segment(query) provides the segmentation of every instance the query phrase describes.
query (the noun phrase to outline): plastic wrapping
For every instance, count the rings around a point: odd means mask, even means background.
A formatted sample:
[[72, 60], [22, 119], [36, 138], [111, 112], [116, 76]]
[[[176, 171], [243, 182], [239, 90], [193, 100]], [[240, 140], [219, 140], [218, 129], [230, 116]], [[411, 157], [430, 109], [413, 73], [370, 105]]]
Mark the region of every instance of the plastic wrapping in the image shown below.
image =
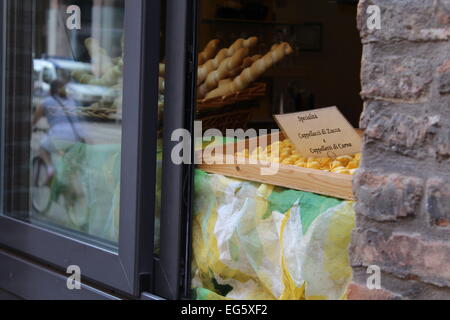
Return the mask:
[[352, 270], [349, 263], [348, 252], [351, 232], [355, 224], [355, 215], [352, 203], [309, 193], [279, 188], [267, 185], [227, 178], [219, 175], [210, 175], [197, 170], [195, 184], [195, 200], [193, 230], [193, 283], [194, 293], [197, 299], [213, 299], [264, 300], [343, 299], [352, 277]]

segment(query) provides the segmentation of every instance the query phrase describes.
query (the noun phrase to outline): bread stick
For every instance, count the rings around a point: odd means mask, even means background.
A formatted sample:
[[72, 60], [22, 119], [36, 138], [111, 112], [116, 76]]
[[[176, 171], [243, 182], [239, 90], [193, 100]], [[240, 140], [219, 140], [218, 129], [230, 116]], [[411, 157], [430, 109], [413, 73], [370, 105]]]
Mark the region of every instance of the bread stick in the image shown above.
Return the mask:
[[198, 76], [197, 83], [198, 85], [202, 84], [207, 77], [209, 73], [217, 69], [224, 59], [225, 60], [228, 56], [228, 49], [221, 49], [214, 59], [211, 59], [207, 62], [198, 68]]
[[218, 87], [220, 81], [224, 79], [229, 78], [229, 73], [236, 68], [242, 64], [245, 57], [247, 57], [249, 50], [248, 48], [242, 47], [235, 52], [232, 56], [225, 59], [220, 65], [218, 69], [210, 73], [207, 78], [205, 82], [199, 87], [198, 94], [198, 98], [204, 98], [208, 92]]
[[244, 70], [239, 76], [235, 78], [233, 82], [216, 89], [207, 94], [206, 99], [209, 99], [222, 96], [226, 96], [235, 92], [237, 92], [245, 89], [265, 72], [274, 65], [283, 59], [284, 57], [293, 53], [292, 47], [287, 43], [281, 43], [275, 47], [262, 58], [255, 62], [249, 67]]
[[214, 39], [209, 42], [204, 49], [199, 55], [198, 60], [198, 65], [202, 65], [206, 62], [212, 58], [217, 54], [219, 47], [220, 40]]
[[199, 67], [198, 70], [197, 85], [200, 86], [206, 79], [209, 73], [215, 71], [226, 58], [231, 57], [236, 53], [239, 49], [244, 48], [250, 49], [256, 45], [258, 41], [258, 37], [251, 37], [245, 40], [241, 39], [236, 40], [228, 49], [223, 49], [219, 51], [215, 58], [208, 61], [204, 64]]
[[263, 57], [260, 55], [256, 55], [251, 57], [246, 57], [243, 62], [242, 65], [236, 68], [229, 73], [229, 77], [233, 79], [242, 73], [242, 71], [251, 66], [255, 61], [256, 61]]
[[234, 54], [238, 49], [242, 48], [246, 48], [250, 49], [255, 46], [258, 42], [258, 38], [256, 37], [251, 37], [247, 39], [238, 39], [229, 49], [229, 54], [230, 56]]
[[233, 80], [231, 79], [225, 79], [220, 81], [219, 82], [219, 86], [218, 86], [219, 88], [225, 85], [227, 85], [231, 83], [232, 83]]

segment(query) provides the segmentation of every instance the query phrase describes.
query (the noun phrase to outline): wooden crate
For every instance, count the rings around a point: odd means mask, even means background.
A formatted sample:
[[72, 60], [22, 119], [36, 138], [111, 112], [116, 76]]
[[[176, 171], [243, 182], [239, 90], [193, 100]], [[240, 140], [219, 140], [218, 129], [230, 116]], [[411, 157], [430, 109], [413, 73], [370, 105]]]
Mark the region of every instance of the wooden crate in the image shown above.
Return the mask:
[[[352, 188], [353, 176], [341, 174], [331, 173], [324, 171], [309, 169], [288, 165], [280, 164], [279, 170], [276, 175], [268, 176], [261, 175], [261, 168], [267, 168], [271, 164], [262, 162], [258, 164], [249, 164], [249, 160], [234, 156], [236, 152], [241, 152], [245, 149], [249, 149], [252, 153], [252, 144], [256, 144], [264, 148], [272, 142], [272, 135], [267, 138], [267, 143], [261, 142], [259, 138], [255, 138], [247, 140], [243, 143], [233, 143], [218, 147], [217, 152], [212, 156], [220, 156], [218, 155], [227, 156], [233, 159], [234, 164], [206, 164], [205, 161], [212, 162], [209, 157], [203, 157], [203, 164], [199, 165], [199, 169], [212, 174], [218, 174], [230, 177], [257, 182], [303, 191], [324, 195], [347, 200], [356, 200]], [[202, 156], [200, 151], [197, 155], [199, 160]], [[279, 139], [284, 140], [283, 135]], [[244, 162], [248, 164], [239, 164]]]

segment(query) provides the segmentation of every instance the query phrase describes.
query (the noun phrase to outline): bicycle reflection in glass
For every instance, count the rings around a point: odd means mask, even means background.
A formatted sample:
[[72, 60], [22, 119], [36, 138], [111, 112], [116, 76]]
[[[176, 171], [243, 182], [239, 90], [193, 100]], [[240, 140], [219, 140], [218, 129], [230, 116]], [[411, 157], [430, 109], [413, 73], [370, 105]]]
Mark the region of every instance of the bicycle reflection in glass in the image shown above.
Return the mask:
[[[59, 215], [62, 208], [70, 217], [68, 227], [75, 227], [82, 232], [87, 223], [87, 213], [85, 209], [86, 195], [79, 171], [81, 165], [86, 143], [83, 130], [80, 124], [79, 118], [76, 114], [76, 102], [68, 97], [65, 90], [65, 83], [60, 80], [56, 80], [51, 83], [50, 96], [44, 98], [37, 108], [32, 120], [34, 135], [41, 135], [37, 154], [32, 161], [32, 206], [35, 213], [42, 215]], [[44, 118], [48, 121], [48, 130], [36, 127], [39, 121]], [[54, 212], [52, 208], [53, 204], [59, 204], [61, 209]]]

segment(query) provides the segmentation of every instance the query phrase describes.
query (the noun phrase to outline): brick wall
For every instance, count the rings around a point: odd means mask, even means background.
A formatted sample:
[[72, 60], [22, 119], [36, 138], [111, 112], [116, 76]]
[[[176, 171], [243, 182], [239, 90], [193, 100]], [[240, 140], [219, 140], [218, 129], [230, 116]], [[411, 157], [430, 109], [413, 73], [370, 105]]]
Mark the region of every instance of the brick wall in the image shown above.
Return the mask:
[[[358, 200], [357, 207], [357, 228], [353, 235], [351, 258], [355, 273], [355, 281], [350, 290], [350, 298], [379, 299], [450, 299], [450, 0], [361, 0], [359, 6], [358, 23], [364, 47], [362, 65], [362, 96], [366, 104], [360, 125], [365, 131], [362, 168], [355, 179], [354, 187]], [[369, 265], [378, 265], [382, 271], [381, 285], [384, 289], [372, 291], [366, 289], [367, 269]], [[367, 9], [368, 5], [378, 5], [381, 9], [382, 30], [369, 30], [367, 26]]]

